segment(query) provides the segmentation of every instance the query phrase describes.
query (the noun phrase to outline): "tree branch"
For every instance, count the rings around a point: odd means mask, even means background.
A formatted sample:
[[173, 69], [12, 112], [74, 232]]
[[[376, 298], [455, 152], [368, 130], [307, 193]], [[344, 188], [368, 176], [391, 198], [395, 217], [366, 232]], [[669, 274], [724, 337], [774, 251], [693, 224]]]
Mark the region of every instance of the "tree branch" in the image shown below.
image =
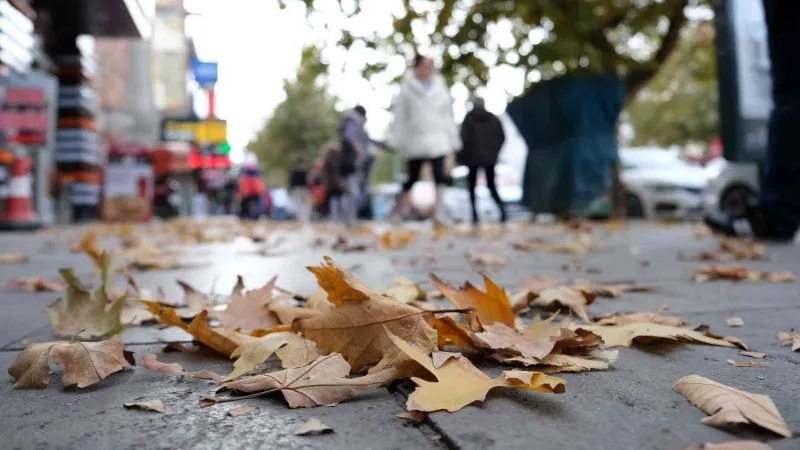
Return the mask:
[[636, 69], [631, 70], [627, 80], [628, 87], [627, 100], [629, 101], [634, 98], [642, 88], [646, 85], [676, 48], [679, 41], [681, 31], [687, 20], [684, 10], [688, 4], [688, 0], [682, 0], [669, 16], [669, 27], [662, 40], [661, 43], [652, 60]]

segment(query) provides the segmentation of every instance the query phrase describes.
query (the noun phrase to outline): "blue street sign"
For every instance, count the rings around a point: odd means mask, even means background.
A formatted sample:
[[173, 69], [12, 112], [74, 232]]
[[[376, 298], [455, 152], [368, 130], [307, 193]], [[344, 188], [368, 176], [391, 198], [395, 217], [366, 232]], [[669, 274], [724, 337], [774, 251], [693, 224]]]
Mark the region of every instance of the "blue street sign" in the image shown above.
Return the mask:
[[216, 83], [218, 79], [218, 62], [206, 62], [195, 59], [192, 63], [191, 70], [196, 82], [201, 85], [210, 85]]

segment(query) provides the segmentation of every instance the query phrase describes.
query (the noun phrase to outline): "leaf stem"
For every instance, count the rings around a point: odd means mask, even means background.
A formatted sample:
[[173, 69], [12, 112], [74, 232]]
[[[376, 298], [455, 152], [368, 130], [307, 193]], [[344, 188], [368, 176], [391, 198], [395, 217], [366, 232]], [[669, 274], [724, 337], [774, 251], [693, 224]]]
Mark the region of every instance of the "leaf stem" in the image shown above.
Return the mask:
[[458, 313], [465, 314], [477, 311], [476, 307], [472, 307], [464, 308], [451, 309], [435, 310], [421, 309], [422, 311], [432, 313], [438, 314], [451, 313]]

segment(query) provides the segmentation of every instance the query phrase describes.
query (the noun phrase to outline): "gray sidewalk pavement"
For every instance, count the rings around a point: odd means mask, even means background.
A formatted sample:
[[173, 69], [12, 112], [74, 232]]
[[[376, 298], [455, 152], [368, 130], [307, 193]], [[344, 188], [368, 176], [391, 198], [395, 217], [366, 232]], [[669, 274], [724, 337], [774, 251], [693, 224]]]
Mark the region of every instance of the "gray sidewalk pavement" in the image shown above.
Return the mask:
[[[754, 350], [768, 353], [769, 368], [740, 368], [729, 365], [727, 359], [744, 360], [735, 349], [679, 344], [623, 348], [613, 370], [559, 375], [567, 381], [567, 393], [558, 396], [506, 390], [492, 390], [486, 401], [453, 413], [434, 413], [418, 424], [393, 418], [404, 410], [409, 384], [372, 391], [335, 407], [290, 409], [278, 395], [199, 409], [198, 398], [213, 393], [214, 385], [206, 381], [184, 380], [133, 367], [86, 389], [61, 387], [62, 368], [54, 366], [48, 389], [13, 391], [10, 376], [0, 385], [0, 447], [11, 449], [47, 448], [70, 449], [192, 449], [321, 448], [402, 449], [445, 448], [482, 449], [684, 449], [690, 445], [750, 438], [769, 441], [773, 449], [799, 449], [800, 438], [784, 439], [752, 429], [730, 432], [701, 424], [706, 415], [670, 388], [681, 377], [695, 373], [742, 390], [769, 395], [795, 434], [800, 434], [800, 354], [780, 345], [775, 332], [800, 327], [800, 290], [796, 284], [712, 282], [698, 285], [690, 279], [695, 270], [706, 263], [679, 260], [678, 253], [717, 249], [714, 237], [694, 238], [692, 227], [633, 224], [616, 232], [596, 228], [594, 241], [608, 248], [580, 256], [512, 250], [510, 243], [535, 235], [537, 231], [517, 230], [498, 240], [446, 234], [436, 241], [423, 237], [400, 251], [337, 252], [308, 245], [313, 237], [285, 231], [287, 242], [271, 257], [254, 254], [252, 244], [243, 240], [185, 248], [182, 259], [197, 266], [186, 269], [137, 273], [138, 282], [149, 288], [164, 287], [170, 298], [181, 295], [175, 279], [182, 278], [202, 290], [229, 293], [237, 274], [243, 275], [248, 288], [258, 288], [276, 274], [282, 287], [306, 295], [318, 289], [314, 277], [304, 268], [329, 255], [373, 288], [388, 287], [396, 275], [422, 282], [432, 272], [458, 285], [469, 279], [481, 287], [480, 272], [484, 270], [501, 286], [513, 293], [527, 276], [542, 275], [607, 282], [630, 282], [657, 287], [652, 293], [627, 293], [620, 299], [599, 299], [588, 308], [591, 314], [655, 311], [665, 304], [692, 325], [707, 324], [718, 334], [738, 336]], [[91, 277], [94, 271], [87, 257], [67, 251], [66, 245], [79, 239], [80, 229], [61, 229], [47, 234], [0, 234], [0, 253], [23, 252], [31, 255], [27, 263], [0, 265], [0, 284], [25, 275], [56, 279], [58, 267], [75, 267], [81, 277]], [[51, 341], [53, 332], [41, 308], [58, 298], [58, 293], [24, 293], [10, 287], [0, 287], [0, 367], [7, 368], [28, 342]], [[192, 340], [180, 330], [150, 326], [127, 329], [122, 339], [138, 358], [153, 352], [164, 362], [178, 362], [188, 369], [229, 373], [232, 363], [204, 353], [161, 353], [165, 342]], [[743, 262], [756, 270], [800, 272], [799, 246], [767, 246], [771, 260]], [[488, 252], [508, 258], [508, 265], [487, 270], [469, 263], [467, 252]], [[311, 437], [294, 436], [294, 430], [313, 416], [335, 429], [335, 433]], [[160, 398], [167, 408], [163, 415], [123, 409], [122, 402]], [[246, 405], [258, 408], [250, 415], [230, 418], [226, 411]], [[726, 317], [742, 316], [745, 326], [727, 329]], [[480, 367], [494, 377], [503, 367]], [[410, 266], [411, 258], [422, 262]]]

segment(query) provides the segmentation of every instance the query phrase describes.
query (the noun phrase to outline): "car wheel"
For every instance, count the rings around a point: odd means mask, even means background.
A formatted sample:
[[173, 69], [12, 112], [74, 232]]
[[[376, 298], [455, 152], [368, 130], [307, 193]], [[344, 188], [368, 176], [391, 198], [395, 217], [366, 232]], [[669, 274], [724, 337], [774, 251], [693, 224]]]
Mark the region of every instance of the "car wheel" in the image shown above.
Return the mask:
[[636, 195], [632, 194], [627, 194], [626, 198], [627, 218], [645, 218], [645, 213], [643, 204], [641, 201]]
[[722, 212], [732, 217], [744, 217], [748, 206], [756, 203], [757, 200], [756, 195], [750, 188], [743, 186], [734, 186], [727, 189], [721, 197], [719, 206], [721, 211]]

